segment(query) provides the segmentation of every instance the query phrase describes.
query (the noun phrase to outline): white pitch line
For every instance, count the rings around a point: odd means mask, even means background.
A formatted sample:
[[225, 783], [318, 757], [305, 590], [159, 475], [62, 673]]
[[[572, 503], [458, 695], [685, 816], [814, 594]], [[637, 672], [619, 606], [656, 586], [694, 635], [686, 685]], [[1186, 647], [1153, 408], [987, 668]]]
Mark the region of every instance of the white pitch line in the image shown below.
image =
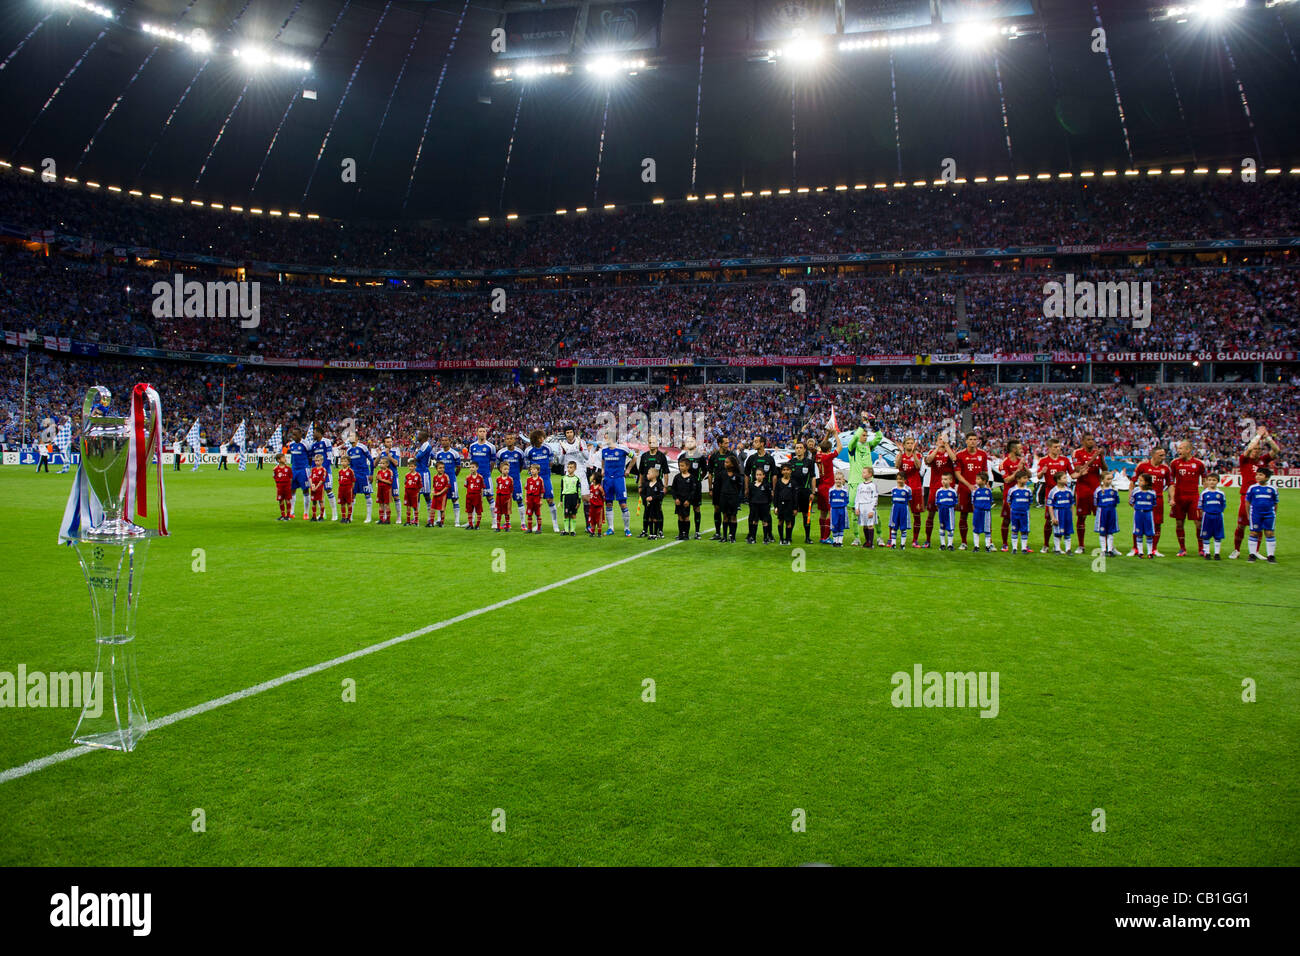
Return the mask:
[[[147, 730], [152, 731], [264, 692], [473, 618], [514, 604], [672, 547], [682, 542], [675, 540], [656, 547], [480, 608], [472, 610], [399, 636], [252, 686], [148, 722]], [[67, 760], [93, 752], [99, 748], [79, 746], [32, 760], [25, 764], [0, 772], [0, 784], [23, 777]]]

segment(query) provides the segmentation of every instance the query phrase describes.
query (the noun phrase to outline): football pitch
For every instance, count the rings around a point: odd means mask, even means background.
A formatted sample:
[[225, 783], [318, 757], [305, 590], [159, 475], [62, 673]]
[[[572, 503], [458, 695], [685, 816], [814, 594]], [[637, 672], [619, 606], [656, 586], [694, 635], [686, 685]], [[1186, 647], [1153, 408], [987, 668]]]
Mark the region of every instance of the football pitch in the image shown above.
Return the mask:
[[[1300, 493], [1281, 492], [1278, 564], [1225, 561], [1110, 559], [1097, 571], [1092, 556], [843, 549], [679, 542], [670, 508], [664, 540], [573, 537], [513, 533], [277, 521], [270, 471], [223, 472], [166, 472], [173, 535], [152, 543], [144, 572], [138, 654], [145, 706], [156, 726], [131, 754], [92, 751], [15, 774], [14, 769], [69, 749], [76, 708], [0, 708], [0, 863], [8, 865], [798, 865], [1295, 865], [1300, 862]], [[88, 671], [93, 663], [88, 596], [74, 553], [54, 543], [71, 477], [0, 468], [5, 625], [0, 644], [0, 672]], [[894, 674], [927, 671], [998, 674], [997, 708], [896, 707]], [[1034, 511], [1032, 545], [1040, 544], [1041, 510]], [[1177, 550], [1169, 524], [1161, 548]]]

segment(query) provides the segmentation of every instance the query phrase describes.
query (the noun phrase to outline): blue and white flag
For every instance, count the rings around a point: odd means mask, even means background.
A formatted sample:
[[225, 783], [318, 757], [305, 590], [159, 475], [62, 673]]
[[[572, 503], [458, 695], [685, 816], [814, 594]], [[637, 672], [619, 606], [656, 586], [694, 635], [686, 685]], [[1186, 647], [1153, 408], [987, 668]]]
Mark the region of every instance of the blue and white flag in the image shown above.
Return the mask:
[[71, 417], [66, 417], [59, 425], [56, 433], [55, 444], [63, 454], [65, 466], [70, 463], [70, 453], [72, 437], [72, 432]]
[[281, 453], [283, 449], [282, 428], [281, 424], [277, 426], [270, 440], [269, 445], [270, 452], [273, 457]]
[[186, 439], [187, 443], [191, 449], [195, 449], [201, 446], [200, 429], [200, 422], [196, 419], [188, 433]]
[[242, 419], [232, 438], [232, 443], [239, 446], [238, 470], [242, 471], [246, 470], [246, 453], [245, 449], [246, 435], [245, 421]]
[[314, 423], [309, 422], [304, 441], [304, 444], [310, 447], [314, 441]]

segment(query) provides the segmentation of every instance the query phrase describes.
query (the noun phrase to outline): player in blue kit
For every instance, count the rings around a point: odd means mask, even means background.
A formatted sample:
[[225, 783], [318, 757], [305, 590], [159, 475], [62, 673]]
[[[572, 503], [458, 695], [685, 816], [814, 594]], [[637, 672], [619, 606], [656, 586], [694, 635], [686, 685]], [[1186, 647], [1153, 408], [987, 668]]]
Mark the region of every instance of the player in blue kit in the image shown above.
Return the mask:
[[1207, 474], [1204, 480], [1204, 486], [1199, 498], [1198, 507], [1201, 517], [1199, 538], [1203, 543], [1213, 541], [1213, 554], [1208, 546], [1203, 548], [1205, 560], [1221, 560], [1220, 550], [1224, 534], [1223, 516], [1226, 509], [1226, 496], [1219, 488], [1220, 477], [1216, 474]]
[[301, 490], [303, 494], [303, 517], [305, 521], [308, 517], [308, 505], [310, 490], [309, 473], [311, 458], [310, 448], [303, 441], [304, 433], [300, 427], [294, 427], [291, 433], [291, 440], [288, 446], [289, 457], [292, 474], [290, 514], [290, 518], [294, 517], [293, 499], [296, 491]]
[[959, 500], [959, 495], [954, 487], [951, 474], [945, 473], [941, 479], [939, 488], [935, 491], [933, 501], [938, 514], [940, 535], [940, 550], [955, 551], [954, 537], [955, 523], [954, 516]]
[[829, 540], [833, 547], [842, 547], [843, 538], [847, 525], [850, 496], [843, 474], [836, 474], [835, 485], [828, 493], [828, 502], [830, 507], [831, 527], [831, 536]]
[[991, 528], [992, 528], [991, 514], [994, 503], [993, 491], [989, 486], [987, 473], [981, 472], [976, 478], [976, 488], [970, 493], [970, 501], [973, 513], [974, 527], [974, 552], [978, 553], [981, 546], [981, 538], [984, 537], [984, 549], [988, 554], [994, 551]]
[[1255, 474], [1256, 483], [1247, 489], [1245, 497], [1248, 504], [1250, 517], [1249, 561], [1257, 561], [1259, 554], [1259, 547], [1262, 539], [1265, 544], [1268, 563], [1276, 563], [1274, 526], [1278, 502], [1278, 491], [1267, 483], [1273, 474], [1269, 468], [1259, 467]]
[[896, 485], [892, 492], [888, 547], [893, 548], [905, 549], [910, 513], [910, 504], [912, 497], [912, 491], [903, 472], [898, 471]]
[[606, 528], [605, 535], [613, 535], [612, 520], [612, 511], [614, 500], [620, 504], [625, 536], [631, 536], [629, 508], [628, 510], [625, 479], [633, 459], [633, 454], [628, 447], [616, 443], [613, 431], [607, 433], [605, 442], [600, 451], [601, 469], [603, 473], [602, 491], [605, 500]]
[[450, 438], [444, 437], [440, 441], [440, 448], [434, 452], [434, 460], [444, 466], [444, 472], [449, 478], [448, 497], [452, 503], [453, 511], [453, 527], [460, 527], [457, 475], [462, 463], [460, 453], [451, 447]]
[[310, 460], [314, 462], [317, 455], [323, 457], [323, 466], [325, 470], [325, 479], [324, 490], [331, 504], [332, 520], [338, 521], [338, 505], [332, 483], [332, 466], [333, 442], [326, 435], [323, 423], [317, 421], [314, 432], [320, 436], [310, 446]]
[[1074, 533], [1074, 516], [1075, 494], [1069, 485], [1070, 473], [1063, 471], [1056, 475], [1056, 486], [1048, 492], [1045, 502], [1050, 513], [1054, 539], [1054, 550], [1058, 553], [1071, 554], [1071, 545]]
[[[1152, 488], [1152, 480], [1149, 474], [1139, 474], [1137, 487], [1130, 493], [1129, 502], [1134, 511], [1133, 520], [1133, 532], [1136, 556], [1154, 558], [1154, 539], [1155, 533], [1154, 512], [1158, 499]], [[1146, 547], [1145, 556], [1142, 550]]]
[[417, 446], [414, 456], [414, 467], [422, 482], [420, 493], [428, 507], [431, 502], [431, 477], [434, 460], [434, 447], [430, 438], [430, 432], [426, 429], [422, 429], [417, 436]]
[[516, 446], [516, 437], [512, 434], [507, 434], [505, 441], [505, 446], [497, 451], [497, 460], [507, 465], [509, 475], [513, 483], [514, 493], [513, 497], [515, 502], [522, 510], [523, 504], [523, 489], [521, 471], [524, 460], [524, 452]]
[[555, 457], [550, 448], [542, 442], [546, 434], [541, 429], [535, 429], [529, 434], [530, 446], [525, 451], [525, 463], [529, 466], [536, 464], [539, 468], [539, 475], [543, 483], [543, 497], [549, 507], [554, 532], [560, 532], [558, 516], [551, 483], [552, 467]]
[[494, 444], [487, 441], [487, 427], [479, 426], [476, 431], [476, 440], [468, 446], [469, 458], [483, 480], [483, 489], [482, 494], [489, 503], [493, 500], [492, 486], [493, 480], [492, 469], [496, 461], [497, 450]]
[[347, 452], [348, 459], [355, 476], [355, 494], [364, 494], [366, 501], [366, 515], [365, 522], [370, 523], [372, 519], [373, 495], [371, 484], [375, 463], [368, 447], [360, 441], [359, 436], [354, 435], [353, 441]]
[[1118, 532], [1118, 518], [1117, 511], [1120, 498], [1119, 493], [1113, 487], [1113, 472], [1104, 471], [1101, 477], [1100, 486], [1094, 494], [1094, 507], [1096, 511], [1096, 529], [1099, 537], [1100, 549], [1103, 555], [1110, 557], [1120, 556], [1114, 549], [1114, 537]]
[[1008, 491], [1004, 491], [1004, 501], [1010, 512], [1011, 552], [1031, 553], [1029, 545], [1030, 512], [1034, 497], [1033, 492], [1028, 486], [1029, 474], [1023, 468], [1014, 474], [1015, 486]]

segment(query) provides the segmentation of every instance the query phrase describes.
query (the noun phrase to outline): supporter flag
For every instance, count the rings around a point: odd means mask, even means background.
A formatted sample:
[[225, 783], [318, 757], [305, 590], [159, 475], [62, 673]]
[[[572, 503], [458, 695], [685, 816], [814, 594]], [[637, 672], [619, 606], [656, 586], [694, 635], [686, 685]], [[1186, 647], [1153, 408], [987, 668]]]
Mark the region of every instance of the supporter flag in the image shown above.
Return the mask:
[[64, 457], [65, 467], [70, 463], [70, 452], [72, 437], [72, 431], [71, 418], [67, 416], [58, 427], [55, 440], [55, 444], [60, 450]]
[[196, 419], [188, 433], [186, 439], [187, 443], [192, 449], [200, 446], [200, 421]]
[[840, 431], [834, 408], [832, 405], [828, 425], [829, 430], [836, 433]]
[[232, 438], [232, 443], [239, 446], [238, 470], [242, 471], [246, 471], [246, 455], [245, 451], [246, 435], [245, 421], [242, 419]]
[[282, 433], [282, 426], [278, 425], [270, 439], [269, 446], [272, 456], [277, 455], [283, 450]]
[[304, 440], [304, 444], [310, 448], [314, 441], [314, 423], [309, 422]]

